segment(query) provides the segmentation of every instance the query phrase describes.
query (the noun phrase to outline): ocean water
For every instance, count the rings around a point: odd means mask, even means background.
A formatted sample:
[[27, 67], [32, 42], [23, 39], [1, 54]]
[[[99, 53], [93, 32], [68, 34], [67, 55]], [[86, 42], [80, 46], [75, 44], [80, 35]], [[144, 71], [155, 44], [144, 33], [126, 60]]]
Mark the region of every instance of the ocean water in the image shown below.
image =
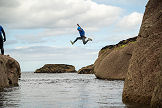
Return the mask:
[[127, 108], [127, 106], [126, 105], [122, 103], [122, 93], [124, 82], [122, 81], [111, 81], [95, 79], [97, 78], [94, 75], [90, 74], [85, 75], [73, 73], [49, 74], [43, 73], [41, 73], [41, 74], [29, 72], [23, 72], [21, 77], [19, 81], [19, 86], [17, 87], [6, 88], [3, 92], [0, 92], [0, 108]]

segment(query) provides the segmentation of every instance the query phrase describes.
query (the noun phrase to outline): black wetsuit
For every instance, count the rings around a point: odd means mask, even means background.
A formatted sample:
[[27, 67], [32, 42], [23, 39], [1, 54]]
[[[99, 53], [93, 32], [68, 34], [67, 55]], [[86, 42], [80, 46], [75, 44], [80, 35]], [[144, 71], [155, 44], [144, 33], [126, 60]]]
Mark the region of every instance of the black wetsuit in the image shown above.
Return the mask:
[[3, 39], [1, 33], [0, 35], [0, 49], [4, 48], [3, 47]]
[[82, 40], [84, 45], [90, 40], [84, 40], [87, 38], [84, 36], [80, 36], [82, 37], [78, 37], [74, 40], [73, 44], [74, 43], [78, 40]]
[[[4, 52], [3, 43], [5, 39], [6, 41], [5, 37], [5, 33], [1, 25], [0, 27], [0, 44], [1, 54], [4, 55]], [[4, 38], [3, 40], [2, 34], [3, 33]]]

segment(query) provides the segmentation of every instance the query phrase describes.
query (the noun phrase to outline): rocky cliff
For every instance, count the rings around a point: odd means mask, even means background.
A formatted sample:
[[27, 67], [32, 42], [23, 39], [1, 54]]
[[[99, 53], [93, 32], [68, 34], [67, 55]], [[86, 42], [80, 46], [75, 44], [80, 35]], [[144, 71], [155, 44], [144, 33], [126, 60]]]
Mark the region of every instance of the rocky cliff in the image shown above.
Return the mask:
[[75, 67], [71, 65], [63, 64], [46, 64], [41, 68], [36, 70], [35, 73], [71, 73], [76, 72]]
[[97, 78], [101, 79], [118, 80], [124, 80], [127, 72], [128, 71], [129, 61], [132, 55], [133, 47], [134, 49], [134, 44], [136, 41], [136, 37], [121, 41], [118, 44], [114, 45], [110, 45], [103, 48], [101, 50], [97, 59], [94, 64], [94, 72]]
[[155, 86], [151, 100], [151, 106], [154, 108], [162, 108], [162, 47], [161, 45], [160, 54], [159, 62], [160, 64], [160, 69], [157, 76], [157, 85]]
[[89, 65], [78, 70], [78, 74], [94, 74], [94, 69], [93, 64], [91, 65]]
[[4, 55], [0, 55], [0, 87], [1, 89], [5, 87], [14, 86], [18, 85], [18, 80], [21, 74], [20, 71], [20, 67], [18, 62], [12, 58], [8, 56]]
[[161, 79], [160, 52], [160, 48], [162, 45], [162, 0], [149, 0], [148, 4], [147, 4], [145, 12], [140, 30], [132, 55], [129, 66], [127, 76], [125, 80], [124, 88], [123, 93], [123, 102], [126, 103], [135, 103], [150, 104], [152, 97], [152, 105], [156, 107], [158, 103], [158, 106], [162, 107], [161, 88]]

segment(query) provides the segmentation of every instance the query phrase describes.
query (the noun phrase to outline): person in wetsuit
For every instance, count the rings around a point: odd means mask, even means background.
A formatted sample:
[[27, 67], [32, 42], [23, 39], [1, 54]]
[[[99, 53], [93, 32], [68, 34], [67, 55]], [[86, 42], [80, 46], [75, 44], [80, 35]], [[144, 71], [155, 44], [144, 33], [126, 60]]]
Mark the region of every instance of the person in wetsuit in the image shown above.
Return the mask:
[[78, 28], [76, 29], [79, 31], [80, 37], [78, 37], [73, 41], [75, 42], [70, 41], [72, 45], [78, 40], [82, 40], [84, 45], [89, 41], [92, 41], [91, 37], [90, 39], [89, 37], [86, 41], [85, 31], [81, 28], [79, 24], [77, 24]]
[[[6, 36], [3, 28], [0, 24], [0, 44], [1, 54], [4, 55], [4, 51], [3, 42], [7, 41], [6, 40]], [[3, 34], [3, 38], [2, 36]]]

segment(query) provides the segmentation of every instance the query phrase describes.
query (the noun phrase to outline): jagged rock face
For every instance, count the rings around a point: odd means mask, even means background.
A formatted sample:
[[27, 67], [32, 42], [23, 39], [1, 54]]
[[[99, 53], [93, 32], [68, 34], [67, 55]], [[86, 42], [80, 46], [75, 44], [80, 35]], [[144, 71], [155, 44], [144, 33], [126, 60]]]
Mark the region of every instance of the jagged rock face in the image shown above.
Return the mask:
[[0, 88], [2, 88], [10, 86], [14, 86], [18, 85], [18, 80], [21, 74], [20, 71], [20, 67], [18, 62], [12, 58], [8, 56], [2, 55], [0, 55]]
[[133, 47], [137, 37], [136, 37], [121, 41], [118, 44], [114, 45], [105, 46], [104, 49], [103, 47], [99, 53], [99, 56], [95, 62], [94, 65], [94, 72], [97, 78], [101, 79], [118, 80], [124, 80], [128, 69], [129, 61], [131, 57], [133, 49]]
[[71, 65], [61, 64], [46, 64], [41, 68], [36, 70], [35, 73], [71, 73], [76, 72], [75, 67]]
[[155, 87], [158, 83], [158, 79], [159, 79], [158, 75], [160, 70], [160, 65], [159, 61], [160, 55], [160, 49], [162, 42], [162, 0], [149, 0], [148, 4], [147, 4], [145, 13], [143, 19], [138, 38], [137, 39], [129, 66], [128, 73], [125, 81], [123, 93], [123, 102], [126, 103], [135, 103], [150, 104], [153, 92]]
[[93, 64], [91, 65], [89, 65], [78, 70], [78, 74], [94, 74], [94, 69]]

